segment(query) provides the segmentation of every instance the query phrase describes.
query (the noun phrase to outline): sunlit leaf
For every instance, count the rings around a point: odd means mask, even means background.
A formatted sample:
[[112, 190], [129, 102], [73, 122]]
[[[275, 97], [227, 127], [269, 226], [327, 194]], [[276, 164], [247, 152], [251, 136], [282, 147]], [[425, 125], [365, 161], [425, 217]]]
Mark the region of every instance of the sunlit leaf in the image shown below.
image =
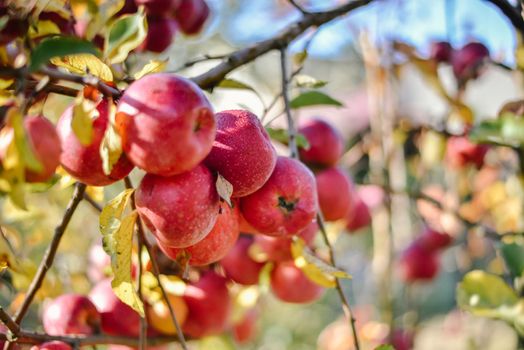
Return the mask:
[[99, 116], [98, 111], [96, 107], [96, 103], [88, 99], [84, 98], [83, 94], [81, 91], [75, 100], [73, 108], [73, 112], [71, 122], [71, 126], [74, 133], [80, 142], [82, 144], [86, 146], [92, 144], [93, 134], [93, 120]]
[[395, 347], [389, 344], [383, 344], [381, 345], [380, 345], [373, 350], [396, 350]]
[[167, 60], [162, 61], [158, 60], [150, 60], [139, 72], [135, 73], [134, 78], [135, 79], [137, 80], [146, 75], [154, 73], [162, 72], [165, 68], [167, 64]]
[[97, 6], [92, 1], [87, 3], [95, 6], [88, 6], [92, 15], [92, 20], [88, 24], [86, 31], [86, 38], [90, 40], [94, 38], [96, 34], [102, 31], [104, 27], [108, 22], [117, 12], [121, 10], [125, 3], [125, 0], [105, 0]]
[[96, 55], [98, 55], [98, 51], [91, 42], [79, 39], [74, 37], [56, 36], [57, 37], [48, 38], [43, 40], [36, 46], [32, 52], [29, 66], [29, 70], [33, 72], [39, 69], [53, 58], [56, 57], [61, 57], [69, 55], [85, 53]]
[[254, 91], [254, 89], [250, 86], [237, 80], [226, 78], [228, 79], [224, 79], [216, 86], [222, 88], [237, 89]]
[[306, 75], [298, 75], [294, 78], [295, 84], [296, 86], [302, 88], [319, 88], [324, 86], [329, 82], [321, 80], [317, 80], [316, 78]]
[[216, 188], [219, 195], [230, 207], [232, 207], [231, 196], [233, 192], [233, 185], [226, 179], [220, 174], [218, 174], [217, 177], [216, 184]]
[[113, 75], [110, 68], [97, 57], [91, 54], [78, 54], [74, 55], [70, 55], [62, 57], [55, 57], [50, 60], [53, 65], [67, 69], [69, 72], [84, 75], [88, 73], [105, 81], [113, 81]]
[[[133, 189], [126, 189], [117, 196], [107, 203], [100, 214], [99, 220], [100, 230], [103, 236], [112, 235], [116, 229], [120, 226], [120, 219], [129, 199], [133, 192]], [[110, 245], [115, 244], [110, 239], [106, 242]], [[109, 248], [113, 250], [110, 246]]]
[[328, 105], [340, 107], [344, 105], [337, 100], [331, 97], [326, 94], [319, 91], [308, 91], [299, 95], [290, 101], [290, 107], [295, 109], [312, 106], [321, 105]]
[[129, 53], [140, 45], [147, 35], [147, 23], [145, 14], [140, 11], [135, 14], [123, 16], [111, 24], [106, 38], [104, 56], [111, 64], [120, 63], [126, 59]]
[[31, 26], [28, 33], [29, 35], [32, 39], [36, 38], [40, 38], [46, 36], [52, 35], [59, 34], [61, 33], [60, 29], [53, 21], [47, 20], [41, 20], [36, 22], [36, 27]]
[[110, 174], [112, 170], [114, 165], [118, 162], [122, 154], [122, 146], [120, 134], [117, 132], [116, 127], [115, 117], [116, 113], [116, 107], [113, 103], [109, 103], [108, 106], [109, 110], [108, 115], [108, 126], [105, 132], [104, 136], [100, 145], [100, 153], [102, 160], [103, 170], [106, 175]]

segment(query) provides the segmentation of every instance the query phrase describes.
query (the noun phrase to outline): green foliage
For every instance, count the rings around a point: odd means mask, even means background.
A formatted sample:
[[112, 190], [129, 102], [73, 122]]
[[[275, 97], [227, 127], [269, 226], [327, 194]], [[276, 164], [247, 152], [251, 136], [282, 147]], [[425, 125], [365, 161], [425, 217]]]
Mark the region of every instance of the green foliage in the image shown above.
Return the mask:
[[326, 94], [319, 91], [307, 91], [302, 93], [290, 101], [290, 108], [297, 109], [311, 106], [322, 105], [329, 105], [339, 107], [343, 106], [342, 103]]
[[91, 42], [72, 37], [59, 36], [46, 39], [45, 39], [39, 44], [35, 48], [32, 52], [29, 66], [29, 70], [33, 72], [36, 71], [55, 57], [61, 57], [76, 54], [88, 53], [96, 56], [100, 54]]
[[474, 141], [484, 143], [491, 143], [508, 146], [516, 147], [524, 145], [524, 118], [510, 113], [506, 113], [499, 118], [494, 120], [488, 120], [484, 121], [474, 128], [470, 133], [470, 138]]
[[123, 16], [121, 17], [112, 24], [109, 29], [105, 44], [104, 56], [109, 63], [113, 64], [122, 62], [126, 60], [129, 53], [140, 45], [147, 35], [147, 23], [145, 15], [143, 12], [137, 12], [136, 14]]
[[524, 270], [524, 247], [521, 242], [514, 242], [510, 243], [501, 243], [499, 247], [502, 256], [512, 276], [517, 277], [523, 276]]
[[[289, 139], [288, 131], [287, 129], [277, 128], [266, 127], [266, 131], [267, 131], [271, 139], [272, 139], [281, 143], [286, 144], [288, 144], [287, 143]], [[310, 146], [309, 143], [303, 134], [297, 133], [296, 138], [296, 142], [298, 147], [301, 148], [308, 150]]]

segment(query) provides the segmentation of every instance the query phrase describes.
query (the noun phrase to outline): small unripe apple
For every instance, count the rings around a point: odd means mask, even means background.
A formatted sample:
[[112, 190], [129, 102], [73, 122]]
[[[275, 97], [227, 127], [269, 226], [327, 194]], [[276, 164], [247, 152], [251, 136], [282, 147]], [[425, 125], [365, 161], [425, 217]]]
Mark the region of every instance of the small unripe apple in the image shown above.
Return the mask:
[[430, 54], [430, 58], [437, 62], [437, 63], [446, 62], [450, 62], [453, 54], [453, 49], [449, 42], [441, 41], [439, 42], [433, 42], [431, 45]]
[[[28, 142], [35, 157], [42, 166], [42, 170], [38, 172], [31, 170], [26, 167], [25, 176], [27, 182], [44, 182], [51, 179], [60, 163], [61, 147], [59, 138], [54, 125], [48, 120], [40, 115], [35, 117], [26, 117], [23, 122]], [[14, 129], [5, 127], [0, 134], [0, 158], [4, 159], [8, 147], [13, 142], [14, 134]]]
[[[172, 320], [168, 305], [163, 298], [150, 306], [146, 307], [147, 314], [149, 325], [155, 330], [163, 334], [170, 335], [176, 335], [176, 328]], [[183, 298], [173, 294], [168, 294], [168, 298], [175, 314], [178, 323], [181, 327], [185, 323], [188, 313], [188, 308]]]
[[484, 163], [484, 158], [489, 149], [489, 145], [483, 145], [474, 143], [467, 138], [467, 136], [453, 136], [448, 139], [446, 149], [446, 160], [451, 167], [456, 168], [461, 168], [467, 165], [473, 165], [480, 169]]
[[277, 157], [273, 146], [266, 131], [255, 114], [245, 110], [227, 110], [216, 114], [217, 126], [217, 134], [211, 151], [205, 161], [206, 165], [220, 174], [233, 185], [233, 197], [242, 197], [250, 194], [261, 188], [271, 175], [275, 166]]
[[309, 144], [309, 149], [300, 149], [300, 159], [307, 164], [314, 166], [325, 167], [332, 166], [336, 164], [342, 155], [344, 150], [344, 142], [342, 137], [340, 134], [332, 125], [325, 121], [320, 119], [310, 119], [301, 124], [298, 130], [307, 140]]
[[232, 309], [232, 301], [226, 284], [227, 280], [212, 271], [206, 271], [200, 278], [198, 282], [187, 285], [184, 295], [184, 299], [187, 305], [189, 312], [185, 323], [183, 327], [183, 331], [193, 337], [199, 338], [210, 335], [215, 335], [224, 331], [227, 327]]
[[462, 47], [460, 50], [455, 51], [452, 57], [452, 65], [454, 74], [459, 81], [465, 81], [469, 79], [474, 79], [478, 77], [480, 73], [480, 69], [485, 61], [489, 59], [490, 53], [486, 46], [479, 42], [471, 42]]
[[215, 118], [211, 105], [199, 87], [189, 80], [173, 74], [165, 73], [148, 74], [132, 83], [121, 97], [118, 107], [117, 122], [122, 141], [123, 149], [131, 161], [137, 166], [149, 173], [164, 176], [171, 176], [191, 170], [207, 156], [212, 147], [216, 131]]
[[265, 264], [253, 260], [249, 255], [249, 249], [253, 242], [253, 237], [240, 236], [236, 243], [226, 256], [220, 261], [220, 263], [224, 270], [227, 277], [237, 283], [244, 285], [253, 285], [258, 283], [260, 272]]
[[222, 202], [220, 208], [217, 220], [210, 232], [204, 239], [194, 245], [181, 249], [164, 246], [159, 241], [158, 247], [171, 259], [176, 260], [178, 255], [181, 251], [185, 251], [189, 256], [188, 264], [191, 266], [204, 266], [218, 261], [224, 257], [234, 245], [239, 235], [238, 222], [238, 207], [231, 208], [227, 203]]
[[172, 12], [178, 8], [180, 4], [180, 0], [135, 0], [136, 5], [141, 6], [142, 4], [145, 8], [147, 14], [152, 15], [164, 16]]
[[291, 303], [309, 303], [317, 300], [324, 294], [324, 288], [316, 284], [307, 278], [301, 270], [291, 261], [284, 261], [276, 264], [271, 274], [270, 282], [272, 291], [279, 300]]
[[240, 201], [242, 214], [249, 224], [253, 226], [258, 232], [274, 236], [291, 236], [310, 224], [318, 211], [318, 200], [315, 179], [310, 170], [297, 160], [285, 157], [278, 157], [274, 171], [262, 188], [248, 196], [242, 197]]
[[418, 281], [425, 281], [432, 280], [437, 274], [439, 270], [439, 259], [437, 253], [428, 249], [416, 241], [410, 245], [402, 254], [399, 261], [400, 273], [400, 277], [407, 283], [412, 283]]
[[77, 294], [64, 294], [53, 300], [45, 309], [43, 313], [43, 327], [47, 334], [54, 335], [63, 335], [70, 334], [89, 335], [97, 333], [101, 324], [101, 317], [95, 305], [85, 296]]
[[233, 325], [233, 336], [235, 340], [238, 344], [246, 344], [252, 340], [255, 336], [257, 331], [256, 323], [258, 318], [258, 314], [257, 309], [254, 308], [247, 311], [243, 316], [241, 320]]
[[114, 164], [110, 174], [106, 175], [103, 170], [103, 163], [100, 154], [100, 146], [109, 123], [108, 112], [109, 105], [104, 99], [98, 104], [97, 109], [99, 115], [93, 122], [93, 126], [91, 143], [87, 146], [82, 144], [73, 131], [71, 124], [73, 115], [73, 105], [65, 110], [58, 122], [57, 127], [58, 134], [61, 140], [62, 150], [60, 161], [63, 168], [71, 175], [80, 181], [88, 185], [95, 186], [105, 186], [122, 179], [130, 173], [134, 165], [130, 163], [125, 154], [122, 154], [118, 161]]
[[349, 211], [353, 209], [355, 205], [355, 197], [354, 199], [355, 190], [352, 182], [348, 174], [340, 168], [333, 167], [321, 171], [316, 174], [316, 178], [319, 204], [322, 212], [326, 221], [335, 221], [347, 217]]
[[346, 226], [347, 230], [351, 233], [359, 230], [370, 225], [371, 223], [371, 215], [370, 210], [366, 203], [362, 200], [358, 194], [356, 195], [354, 206], [348, 213], [346, 219], [347, 221]]
[[112, 335], [139, 337], [140, 329], [140, 321], [138, 313], [130, 307], [122, 302], [113, 292], [110, 279], [106, 279], [97, 283], [90, 292], [89, 297], [100, 313], [101, 315], [102, 332]]
[[177, 31], [177, 22], [170, 18], [159, 16], [147, 16], [148, 25], [148, 29], [146, 37], [142, 43], [137, 49], [139, 51], [149, 51], [157, 53], [160, 53], [166, 50], [171, 44]]
[[30, 350], [72, 350], [72, 347], [68, 344], [62, 341], [49, 341], [41, 344], [32, 346]]
[[183, 248], [196, 244], [209, 234], [218, 217], [220, 204], [213, 175], [204, 165], [199, 165], [192, 170], [175, 176], [165, 177], [149, 174], [145, 175], [135, 193], [137, 211], [144, 222], [161, 244], [168, 247]]
[[175, 17], [183, 33], [187, 35], [193, 35], [199, 33], [202, 29], [206, 21], [209, 16], [210, 12], [209, 8], [205, 0], [181, 0], [179, 5], [175, 11]]

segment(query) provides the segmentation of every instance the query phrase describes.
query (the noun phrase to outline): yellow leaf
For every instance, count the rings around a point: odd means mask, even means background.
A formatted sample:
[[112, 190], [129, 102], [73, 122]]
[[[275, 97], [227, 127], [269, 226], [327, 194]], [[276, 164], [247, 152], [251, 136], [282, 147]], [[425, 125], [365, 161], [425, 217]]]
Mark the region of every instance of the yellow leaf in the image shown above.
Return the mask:
[[104, 136], [100, 145], [100, 155], [102, 160], [103, 170], [106, 175], [110, 174], [114, 165], [117, 163], [120, 158], [122, 153], [122, 149], [121, 138], [116, 128], [115, 116], [116, 114], [116, 107], [113, 103], [109, 103], [109, 114], [108, 118], [109, 120], [109, 124], [105, 132]]
[[[71, 15], [67, 5], [67, 0], [37, 0], [35, 6], [34, 10], [32, 12], [33, 16], [37, 17], [42, 12], [53, 12], [57, 14], [61, 17], [65, 19], [70, 19]], [[27, 0], [19, 0], [23, 8], [27, 7]]]
[[29, 35], [31, 39], [39, 38], [50, 35], [55, 34], [59, 34], [61, 33], [59, 28], [53, 21], [47, 20], [39, 20], [41, 21], [37, 21], [36, 26], [31, 26], [29, 29]]
[[76, 183], [76, 179], [74, 178], [69, 174], [60, 166], [59, 166], [56, 171], [56, 172], [60, 177], [59, 185], [61, 189], [63, 189], [71, 186]]
[[296, 238], [293, 242], [291, 248], [292, 255], [296, 266], [301, 269], [308, 278], [319, 285], [329, 288], [334, 288], [336, 284], [335, 278], [345, 278], [350, 279], [351, 277], [349, 274], [328, 264], [313, 254], [302, 238]]
[[14, 79], [0, 79], [0, 89], [6, 89], [11, 86], [14, 82]]
[[175, 295], [180, 296], [184, 295], [187, 285], [186, 284], [182, 279], [177, 276], [171, 275], [160, 275], [160, 280], [167, 293]]
[[82, 145], [86, 146], [91, 144], [93, 136], [93, 119], [99, 116], [99, 114], [96, 108], [96, 104], [94, 102], [84, 98], [84, 97], [81, 91], [76, 99], [73, 108], [73, 113], [71, 122], [71, 126], [74, 133]]
[[167, 60], [162, 61], [158, 60], [150, 60], [139, 72], [135, 73], [134, 78], [135, 79], [137, 80], [146, 75], [154, 73], [161, 72], [165, 69], [167, 62]]
[[[103, 236], [112, 235], [119, 228], [120, 224], [120, 220], [123, 212], [126, 206], [128, 201], [134, 190], [132, 189], [126, 189], [113, 199], [107, 203], [107, 205], [103, 209], [100, 215], [99, 220], [100, 230]], [[109, 249], [114, 250], [112, 247], [109, 247]], [[115, 243], [110, 242], [112, 246]]]
[[94, 201], [98, 202], [102, 202], [104, 199], [104, 187], [92, 186], [87, 186], [86, 190], [86, 194], [88, 194]]
[[76, 54], [72, 55], [52, 58], [50, 61], [55, 65], [66, 69], [72, 73], [81, 74], [83, 75], [88, 73], [105, 81], [113, 81], [113, 75], [111, 69], [97, 57], [91, 54]]
[[0, 271], [6, 268], [8, 268], [14, 271], [21, 271], [20, 264], [12, 247], [7, 237], [3, 236], [0, 232]]
[[220, 198], [221, 198], [231, 207], [232, 207], [231, 198], [231, 196], [233, 192], [233, 185], [220, 174], [218, 174], [216, 182], [216, 189]]
[[22, 115], [17, 108], [11, 108], [8, 112], [6, 117], [8, 125], [12, 126], [14, 133], [14, 141], [17, 149], [25, 167], [33, 171], [38, 172], [42, 171], [43, 167], [39, 160], [35, 156], [29, 141], [26, 135], [25, 129], [23, 123], [23, 119]]

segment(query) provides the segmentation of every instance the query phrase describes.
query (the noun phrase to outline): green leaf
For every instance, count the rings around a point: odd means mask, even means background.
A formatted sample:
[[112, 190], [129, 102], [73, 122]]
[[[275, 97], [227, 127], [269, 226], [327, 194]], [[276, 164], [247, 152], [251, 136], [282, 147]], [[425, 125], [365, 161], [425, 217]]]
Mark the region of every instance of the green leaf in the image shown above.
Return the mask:
[[220, 197], [221, 198], [231, 207], [232, 207], [231, 198], [231, 196], [233, 192], [233, 185], [226, 179], [220, 174], [218, 174], [216, 182], [216, 189]]
[[42, 40], [35, 48], [32, 53], [29, 68], [31, 72], [37, 71], [51, 59], [55, 57], [60, 57], [77, 54], [86, 53], [92, 54], [96, 56], [100, 53], [98, 51], [91, 42], [72, 37], [58, 36]]
[[303, 50], [303, 51], [297, 53], [293, 55], [293, 61], [296, 65], [300, 66], [304, 63], [308, 56], [308, 52], [307, 50]]
[[90, 40], [94, 38], [97, 33], [101, 32], [104, 27], [108, 22], [117, 12], [121, 10], [125, 3], [125, 0], [106, 0], [102, 2], [98, 5], [93, 0], [89, 0], [87, 6], [88, 4], [88, 9], [91, 14], [91, 19], [88, 24], [86, 32], [86, 38]]
[[488, 120], [484, 121], [472, 129], [469, 136], [472, 141], [483, 143], [492, 143], [500, 145], [515, 147], [524, 145], [524, 118], [510, 113], [505, 113], [500, 118], [493, 120]]
[[383, 344], [381, 345], [380, 345], [373, 350], [395, 350], [394, 346], [389, 344]]
[[524, 271], [524, 246], [516, 242], [511, 243], [502, 243], [500, 247], [500, 251], [509, 270], [512, 276], [519, 277], [523, 275]]
[[323, 93], [318, 91], [308, 91], [299, 95], [293, 99], [290, 103], [290, 108], [296, 109], [310, 106], [321, 105], [330, 105], [339, 107], [344, 105], [342, 103]]
[[123, 62], [131, 51], [138, 47], [144, 40], [147, 34], [147, 23], [145, 14], [141, 11], [134, 14], [123, 16], [116, 20], [110, 27], [106, 38], [104, 56], [111, 64]]
[[[266, 127], [266, 131], [269, 133], [270, 138], [274, 140], [284, 144], [288, 144], [289, 136], [287, 129]], [[310, 144], [304, 135], [300, 133], [297, 133], [296, 138], [296, 142], [298, 147], [306, 150], [310, 148]]]
[[327, 81], [317, 80], [316, 78], [306, 75], [297, 75], [294, 80], [295, 80], [295, 85], [300, 88], [319, 88], [325, 86], [327, 83]]
[[228, 79], [224, 79], [216, 86], [221, 88], [238, 89], [242, 89], [254, 91], [254, 89], [250, 86], [246, 84], [236, 80], [227, 78]]
[[104, 136], [100, 145], [100, 153], [102, 161], [103, 170], [106, 175], [110, 174], [112, 170], [114, 165], [118, 162], [122, 154], [122, 146], [120, 134], [117, 132], [116, 127], [115, 114], [116, 116], [116, 107], [113, 103], [109, 103], [108, 106], [109, 110], [108, 115], [109, 123], [107, 128], [104, 134]]

